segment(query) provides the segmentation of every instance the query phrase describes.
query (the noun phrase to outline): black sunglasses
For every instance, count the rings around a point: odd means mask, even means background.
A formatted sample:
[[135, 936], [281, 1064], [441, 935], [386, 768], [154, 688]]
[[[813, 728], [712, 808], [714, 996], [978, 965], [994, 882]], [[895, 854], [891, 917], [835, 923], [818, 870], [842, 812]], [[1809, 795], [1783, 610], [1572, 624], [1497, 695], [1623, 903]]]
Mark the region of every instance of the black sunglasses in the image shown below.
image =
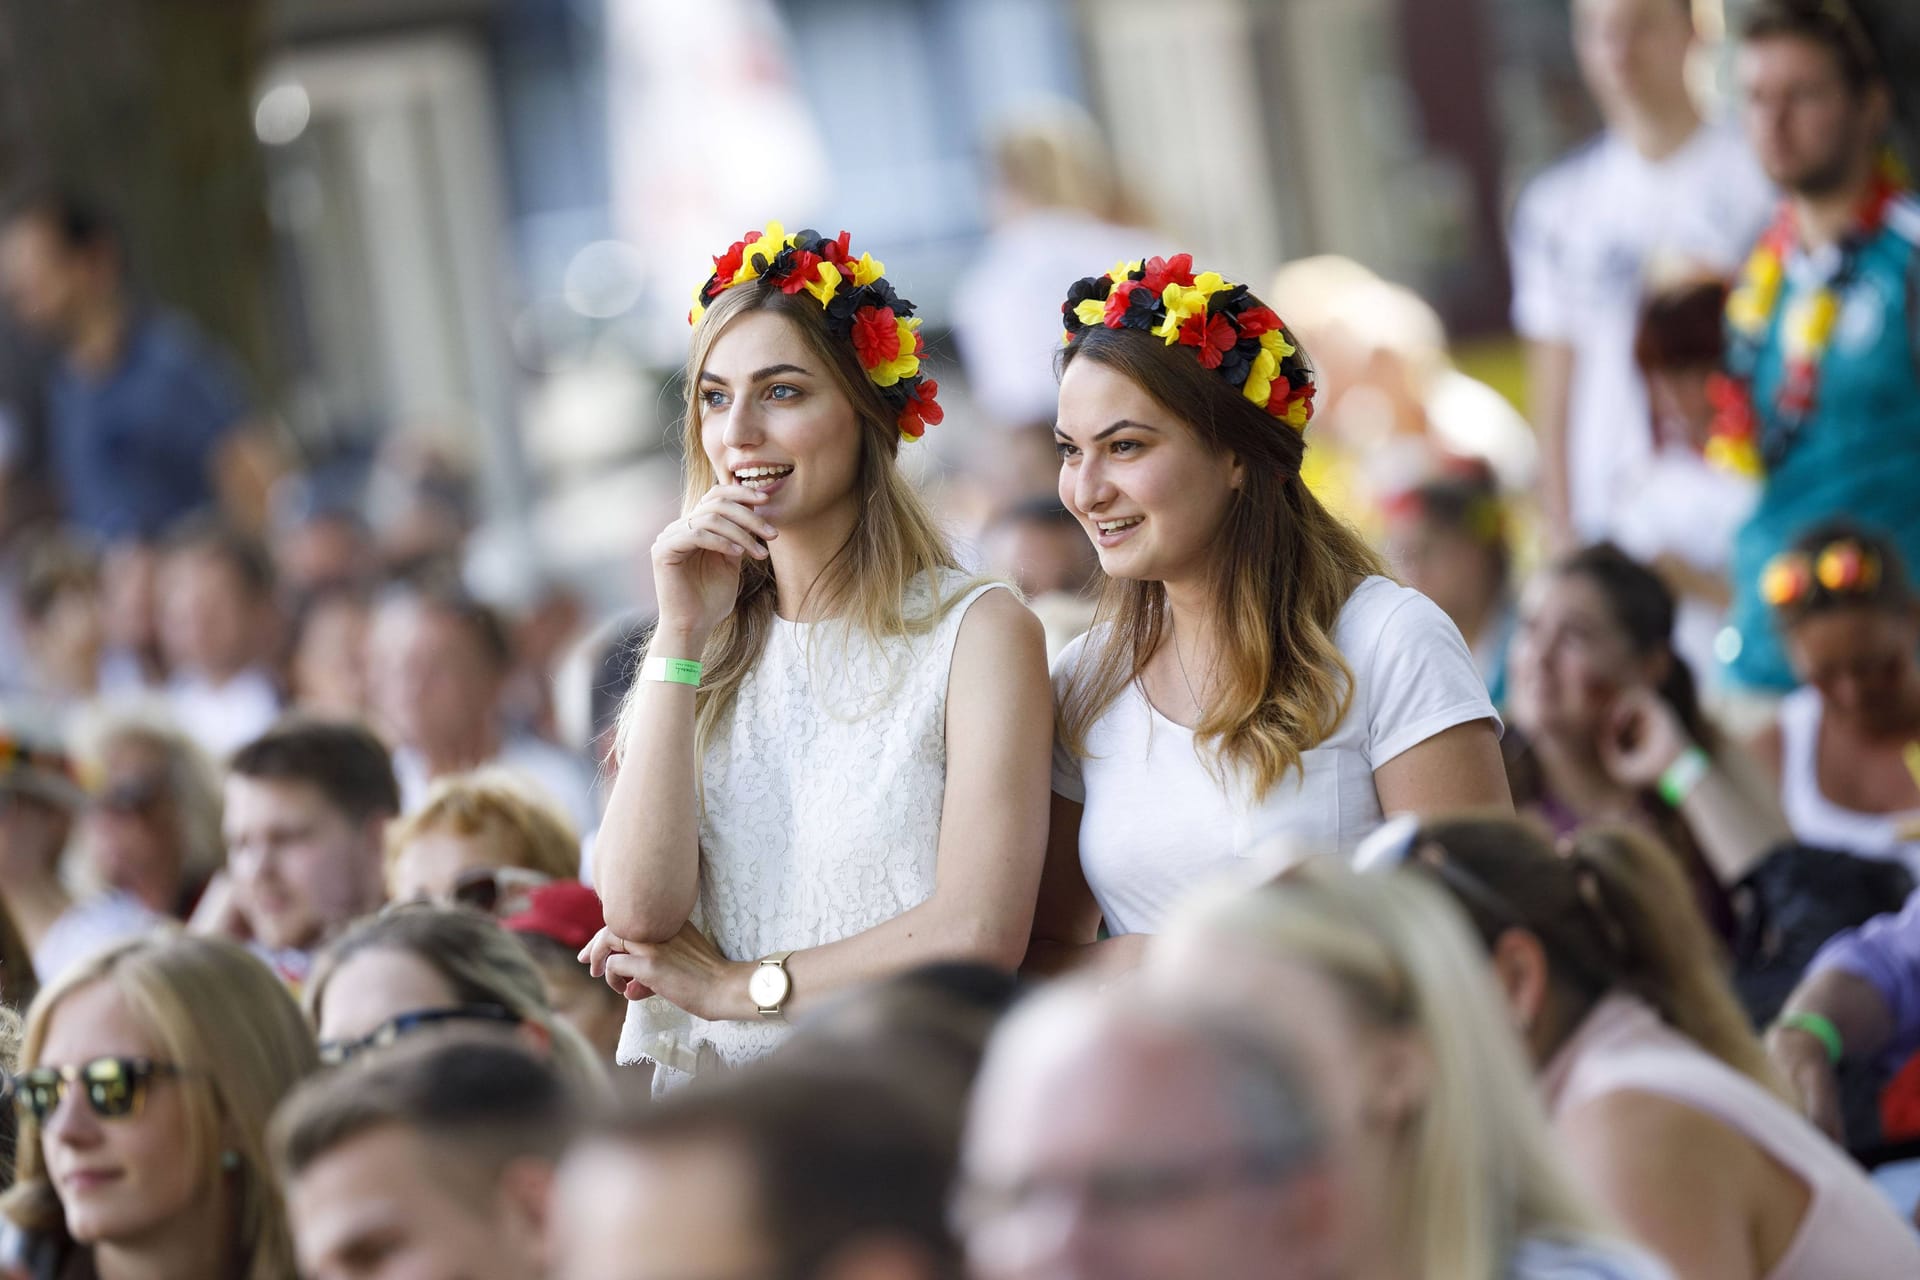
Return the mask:
[[391, 1018], [366, 1035], [354, 1040], [322, 1042], [317, 1048], [321, 1064], [332, 1066], [341, 1065], [370, 1050], [387, 1047], [409, 1034], [424, 1028], [449, 1022], [473, 1021], [518, 1026], [525, 1020], [502, 1005], [489, 1003], [475, 1003], [455, 1006], [417, 1010]]
[[175, 1065], [138, 1057], [103, 1056], [80, 1064], [58, 1067], [44, 1066], [15, 1075], [11, 1081], [18, 1111], [35, 1122], [43, 1122], [58, 1106], [69, 1086], [80, 1085], [93, 1112], [101, 1118], [119, 1118], [138, 1113], [150, 1081], [185, 1074]]

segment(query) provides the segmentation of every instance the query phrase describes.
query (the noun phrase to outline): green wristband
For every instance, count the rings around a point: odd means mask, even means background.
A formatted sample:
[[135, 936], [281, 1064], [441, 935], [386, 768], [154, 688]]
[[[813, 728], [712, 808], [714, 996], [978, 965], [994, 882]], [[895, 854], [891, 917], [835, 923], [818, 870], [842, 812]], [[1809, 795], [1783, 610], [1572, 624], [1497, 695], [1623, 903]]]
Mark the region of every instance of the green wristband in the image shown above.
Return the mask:
[[1830, 1018], [1814, 1012], [1801, 1011], [1788, 1014], [1779, 1019], [1777, 1026], [1803, 1031], [1820, 1041], [1826, 1049], [1829, 1062], [1838, 1066], [1844, 1055], [1844, 1046], [1841, 1034]]
[[695, 660], [650, 656], [643, 662], [641, 674], [643, 678], [654, 681], [681, 684], [696, 687], [700, 684], [703, 671], [702, 663]]
[[1656, 785], [1657, 792], [1665, 803], [1675, 809], [1680, 808], [1712, 769], [1711, 759], [1704, 750], [1697, 746], [1690, 746], [1661, 775]]

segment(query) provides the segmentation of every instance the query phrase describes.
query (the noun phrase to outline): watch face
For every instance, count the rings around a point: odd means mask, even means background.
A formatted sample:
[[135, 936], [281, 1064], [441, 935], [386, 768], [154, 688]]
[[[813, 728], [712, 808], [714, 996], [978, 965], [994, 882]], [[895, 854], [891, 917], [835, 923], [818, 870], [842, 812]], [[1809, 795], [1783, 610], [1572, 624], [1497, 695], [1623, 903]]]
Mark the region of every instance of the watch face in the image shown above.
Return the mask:
[[757, 966], [749, 981], [749, 995], [759, 1008], [774, 1008], [783, 1003], [790, 989], [790, 979], [783, 966], [763, 965]]

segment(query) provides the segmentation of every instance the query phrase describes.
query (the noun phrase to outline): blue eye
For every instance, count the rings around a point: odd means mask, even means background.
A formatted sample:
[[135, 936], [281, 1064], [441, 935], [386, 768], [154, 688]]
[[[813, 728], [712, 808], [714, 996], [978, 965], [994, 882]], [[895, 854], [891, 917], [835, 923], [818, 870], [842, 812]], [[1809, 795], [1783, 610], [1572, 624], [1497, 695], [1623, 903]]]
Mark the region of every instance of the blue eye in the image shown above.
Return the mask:
[[722, 407], [726, 400], [725, 393], [715, 390], [707, 390], [700, 393], [699, 399], [703, 408], [712, 409]]
[[799, 389], [789, 384], [776, 384], [769, 388], [768, 394], [770, 398], [777, 400], [791, 399], [801, 394]]

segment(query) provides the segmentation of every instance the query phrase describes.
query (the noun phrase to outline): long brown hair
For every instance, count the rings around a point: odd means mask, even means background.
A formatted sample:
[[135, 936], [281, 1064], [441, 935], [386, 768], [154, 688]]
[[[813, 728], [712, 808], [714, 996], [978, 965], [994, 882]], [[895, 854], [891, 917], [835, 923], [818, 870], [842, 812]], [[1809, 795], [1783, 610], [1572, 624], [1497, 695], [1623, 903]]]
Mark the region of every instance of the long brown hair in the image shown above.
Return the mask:
[[[1089, 325], [1059, 357], [1062, 372], [1076, 359], [1089, 359], [1129, 378], [1194, 431], [1205, 448], [1234, 454], [1243, 465], [1244, 477], [1214, 538], [1209, 595], [1224, 649], [1219, 690], [1193, 731], [1219, 774], [1237, 773], [1250, 781], [1254, 798], [1262, 798], [1338, 727], [1353, 699], [1353, 673], [1332, 639], [1335, 622], [1355, 587], [1367, 576], [1387, 573], [1379, 557], [1352, 528], [1328, 512], [1299, 478], [1306, 445], [1302, 434], [1259, 409], [1185, 350], [1171, 347], [1145, 333]], [[1137, 678], [1167, 635], [1170, 622], [1163, 583], [1104, 579], [1094, 625], [1107, 628], [1102, 644], [1088, 646], [1061, 701], [1061, 738], [1075, 755], [1084, 756], [1091, 726]]]
[[[787, 319], [854, 409], [862, 435], [855, 489], [864, 504], [850, 536], [816, 581], [807, 585], [804, 598], [848, 629], [876, 637], [918, 635], [930, 630], [975, 582], [943, 597], [937, 571], [960, 567], [949, 543], [895, 461], [901, 440], [896, 415], [862, 371], [850, 344], [836, 339], [826, 327], [821, 307], [807, 294], [789, 295], [762, 279], [735, 285], [710, 302], [696, 328], [685, 372], [685, 403], [680, 442], [684, 459], [683, 509], [690, 512], [717, 480], [701, 440], [700, 375], [715, 343], [733, 320], [752, 311], [772, 311]], [[770, 632], [777, 598], [771, 562], [744, 557], [735, 607], [710, 636], [703, 654], [704, 673], [698, 695], [696, 736], [702, 754], [730, 711], [741, 683], [760, 657]], [[923, 576], [935, 592], [932, 609], [908, 613], [909, 588]], [[624, 741], [631, 714], [623, 709], [619, 741]]]
[[[1446, 818], [1423, 824], [1416, 838], [1415, 865], [1427, 865], [1467, 912], [1489, 948], [1506, 929], [1518, 926], [1538, 937], [1550, 957], [1552, 996], [1569, 1030], [1610, 990], [1625, 991], [1653, 1007], [1667, 1024], [1726, 1065], [1779, 1093], [1763, 1050], [1729, 984], [1721, 954], [1675, 856], [1651, 838], [1625, 828], [1594, 827], [1581, 831], [1560, 854], [1535, 822], [1503, 815]], [[1448, 863], [1465, 870], [1465, 877], [1448, 876]]]

